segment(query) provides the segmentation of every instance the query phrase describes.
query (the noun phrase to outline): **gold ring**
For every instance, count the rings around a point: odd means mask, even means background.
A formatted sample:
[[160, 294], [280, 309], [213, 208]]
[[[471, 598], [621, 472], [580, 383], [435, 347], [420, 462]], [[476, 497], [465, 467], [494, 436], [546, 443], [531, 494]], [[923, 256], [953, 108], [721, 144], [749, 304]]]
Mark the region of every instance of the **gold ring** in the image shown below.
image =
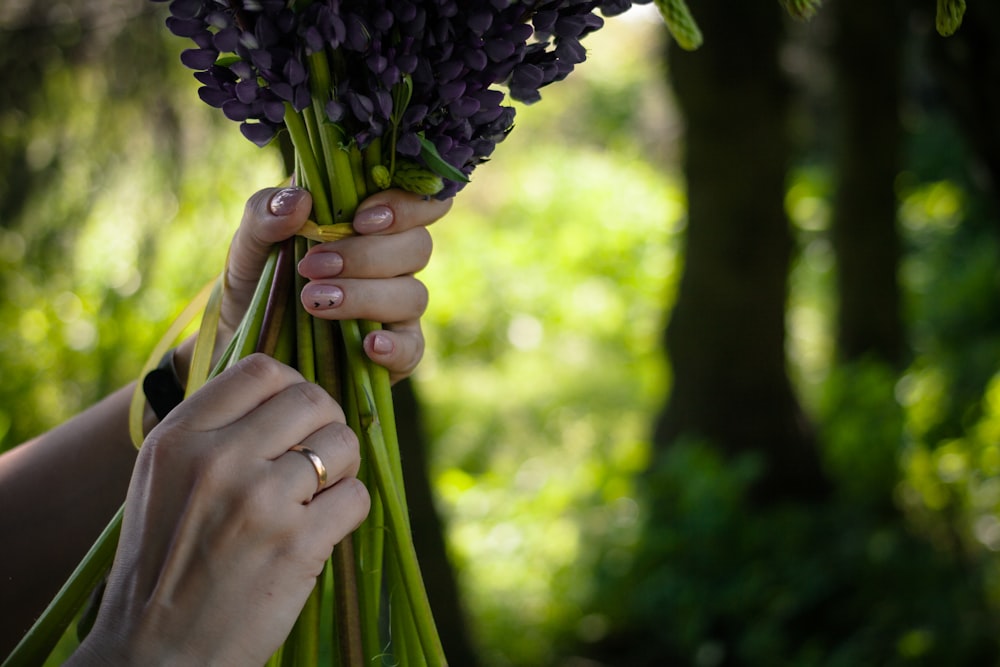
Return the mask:
[[306, 457], [312, 465], [315, 471], [317, 478], [317, 487], [316, 494], [324, 489], [328, 478], [327, 470], [321, 458], [312, 450], [301, 445], [297, 445], [290, 448], [290, 451], [294, 451], [299, 453]]

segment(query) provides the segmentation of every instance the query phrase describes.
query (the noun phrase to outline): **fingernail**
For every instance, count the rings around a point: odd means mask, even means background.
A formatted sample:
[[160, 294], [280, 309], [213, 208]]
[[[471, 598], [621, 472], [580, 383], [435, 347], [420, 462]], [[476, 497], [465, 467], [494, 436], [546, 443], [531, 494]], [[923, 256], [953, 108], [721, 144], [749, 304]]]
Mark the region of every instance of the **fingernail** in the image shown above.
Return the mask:
[[380, 231], [389, 227], [393, 221], [393, 213], [392, 209], [384, 205], [377, 205], [357, 212], [353, 221], [353, 225], [357, 231], [364, 233]]
[[336, 276], [342, 272], [344, 265], [343, 256], [336, 252], [315, 252], [309, 254], [299, 262], [298, 269], [301, 274], [314, 279], [328, 278]]
[[331, 285], [309, 285], [303, 289], [302, 297], [304, 302], [316, 309], [323, 310], [337, 307], [342, 303], [344, 296], [343, 292], [339, 287]]
[[392, 341], [389, 337], [381, 333], [372, 333], [371, 345], [372, 351], [378, 354], [388, 354], [392, 352], [394, 348]]
[[304, 190], [297, 188], [286, 188], [279, 191], [272, 196], [269, 205], [269, 209], [272, 214], [276, 216], [284, 216], [292, 213], [305, 194]]

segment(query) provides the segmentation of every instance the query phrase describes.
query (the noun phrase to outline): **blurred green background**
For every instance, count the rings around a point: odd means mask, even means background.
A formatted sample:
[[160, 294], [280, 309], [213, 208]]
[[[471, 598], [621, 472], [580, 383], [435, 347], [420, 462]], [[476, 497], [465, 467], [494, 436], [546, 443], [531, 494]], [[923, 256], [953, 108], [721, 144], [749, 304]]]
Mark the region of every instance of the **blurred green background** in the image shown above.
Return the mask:
[[[788, 376], [814, 438], [829, 493], [762, 502], [754, 490], [771, 465], [761, 442], [720, 443], [693, 430], [659, 443], [655, 431], [675, 381], [664, 335], [686, 268], [689, 221], [684, 122], [667, 71], [680, 58], [654, 13], [633, 10], [586, 40], [592, 57], [567, 80], [543, 91], [542, 103], [518, 110], [516, 129], [458, 198], [453, 212], [433, 229], [435, 256], [422, 276], [432, 295], [424, 322], [428, 354], [412, 380], [427, 438], [429, 474], [477, 660], [484, 666], [715, 665], [1000, 665], [1000, 287], [1000, 234], [989, 127], [976, 139], [960, 106], [947, 105], [949, 75], [933, 70], [925, 54], [934, 39], [932, 14], [899, 2], [894, 44], [901, 56], [900, 157], [890, 192], [900, 248], [897, 265], [903, 356], [839, 354], [837, 261], [832, 229], [840, 183], [828, 43], [845, 11], [864, 12], [854, 0], [834, 0], [809, 24], [776, 17], [778, 60], [789, 84], [791, 143], [782, 203], [792, 240], [784, 321]], [[136, 375], [148, 351], [189, 298], [218, 273], [247, 196], [282, 179], [279, 156], [243, 140], [236, 127], [197, 100], [196, 83], [177, 59], [184, 44], [162, 28], [163, 7], [134, 0], [5, 3], [0, 9], [0, 445], [7, 449], [68, 417]], [[970, 37], [1000, 34], [996, 13], [988, 8], [962, 26]], [[726, 3], [705, 3], [706, 53], [713, 54], [710, 12]], [[995, 74], [995, 51], [967, 56]], [[724, 397], [711, 395], [720, 421], [730, 418]], [[765, 15], [778, 3], [752, 2]], [[1000, 93], [996, 77], [985, 98]]]

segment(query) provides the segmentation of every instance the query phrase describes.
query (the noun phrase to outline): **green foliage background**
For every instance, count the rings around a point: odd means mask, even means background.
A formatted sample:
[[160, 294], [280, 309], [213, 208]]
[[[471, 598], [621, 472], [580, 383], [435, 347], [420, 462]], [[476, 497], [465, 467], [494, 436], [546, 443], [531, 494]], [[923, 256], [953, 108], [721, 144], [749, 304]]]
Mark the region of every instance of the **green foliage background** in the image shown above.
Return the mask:
[[[670, 384], [669, 363], [660, 354], [660, 337], [681, 267], [685, 204], [674, 152], [681, 137], [660, 62], [661, 29], [639, 12], [616, 20], [588, 41], [593, 58], [567, 81], [548, 89], [540, 105], [519, 110], [517, 127], [433, 231], [436, 253], [423, 278], [432, 292], [425, 324], [429, 352], [415, 377], [433, 444], [433, 480], [484, 665], [567, 664], [576, 645], [597, 645], [621, 622], [654, 623], [667, 612], [686, 621], [670, 628], [672, 649], [696, 665], [721, 664], [708, 622], [721, 614], [734, 624], [767, 617], [738, 650], [747, 664], [766, 664], [793, 644], [779, 620], [792, 610], [831, 603], [823, 595], [844, 580], [868, 591], [866, 606], [834, 605], [846, 628], [861, 615], [872, 619], [834, 651], [805, 647], [794, 664], [916, 664], [946, 649], [973, 656], [989, 633], [989, 619], [969, 605], [985, 594], [995, 610], [1000, 598], [996, 551], [1000, 549], [1000, 407], [997, 219], [968, 178], [961, 143], [946, 120], [929, 112], [911, 127], [912, 156], [897, 193], [907, 250], [902, 272], [916, 357], [902, 376], [875, 366], [833, 369], [830, 334], [833, 262], [827, 234], [830, 174], [823, 162], [801, 164], [789, 185], [788, 208], [801, 244], [789, 306], [790, 358], [800, 391], [822, 429], [826, 462], [839, 481], [843, 502], [823, 517], [790, 512], [751, 518], [741, 511], [742, 492], [756, 472], [753, 459], [727, 466], [703, 443], [686, 443], [647, 477], [650, 424]], [[182, 45], [163, 31], [158, 14], [130, 11], [114, 15], [131, 30], [106, 32], [115, 43], [81, 54], [80, 15], [59, 23], [43, 68], [0, 105], [0, 158], [6, 174], [0, 202], [0, 446], [9, 448], [73, 414], [137, 373], [150, 347], [188, 298], [217, 273], [248, 195], [281, 179], [276, 154], [258, 150], [196, 99], [196, 85], [176, 59]], [[676, 528], [637, 551], [639, 528], [650, 517], [649, 487]], [[608, 591], [636, 565], [648, 594], [627, 605]], [[904, 529], [879, 515], [888, 499], [909, 517]], [[148, 53], [141, 69], [107, 54]], [[913, 607], [943, 621], [913, 625]], [[751, 558], [753, 577], [727, 580]], [[0, 48], [8, 66], [17, 53]]]

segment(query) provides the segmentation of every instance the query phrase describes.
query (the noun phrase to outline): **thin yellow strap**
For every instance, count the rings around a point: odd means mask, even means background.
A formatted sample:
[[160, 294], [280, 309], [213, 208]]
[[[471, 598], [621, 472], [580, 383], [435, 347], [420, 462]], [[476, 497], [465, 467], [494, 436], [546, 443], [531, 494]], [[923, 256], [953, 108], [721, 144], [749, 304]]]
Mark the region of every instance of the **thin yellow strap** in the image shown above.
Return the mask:
[[145, 398], [142, 387], [142, 380], [152, 369], [156, 367], [159, 361], [194, 318], [204, 307], [217, 281], [213, 280], [203, 287], [195, 298], [190, 302], [173, 322], [165, 333], [154, 347], [142, 370], [131, 400], [129, 415], [129, 430], [134, 445], [139, 448], [144, 440], [143, 421]]
[[319, 225], [311, 220], [307, 220], [303, 225], [295, 234], [317, 242], [326, 242], [338, 240], [351, 236], [355, 233], [350, 223], [338, 223], [330, 225]]
[[207, 303], [201, 322], [192, 357], [185, 393], [185, 399], [199, 389], [207, 380], [212, 368], [212, 355], [214, 350], [221, 313], [224, 279], [224, 272], [215, 282]]

